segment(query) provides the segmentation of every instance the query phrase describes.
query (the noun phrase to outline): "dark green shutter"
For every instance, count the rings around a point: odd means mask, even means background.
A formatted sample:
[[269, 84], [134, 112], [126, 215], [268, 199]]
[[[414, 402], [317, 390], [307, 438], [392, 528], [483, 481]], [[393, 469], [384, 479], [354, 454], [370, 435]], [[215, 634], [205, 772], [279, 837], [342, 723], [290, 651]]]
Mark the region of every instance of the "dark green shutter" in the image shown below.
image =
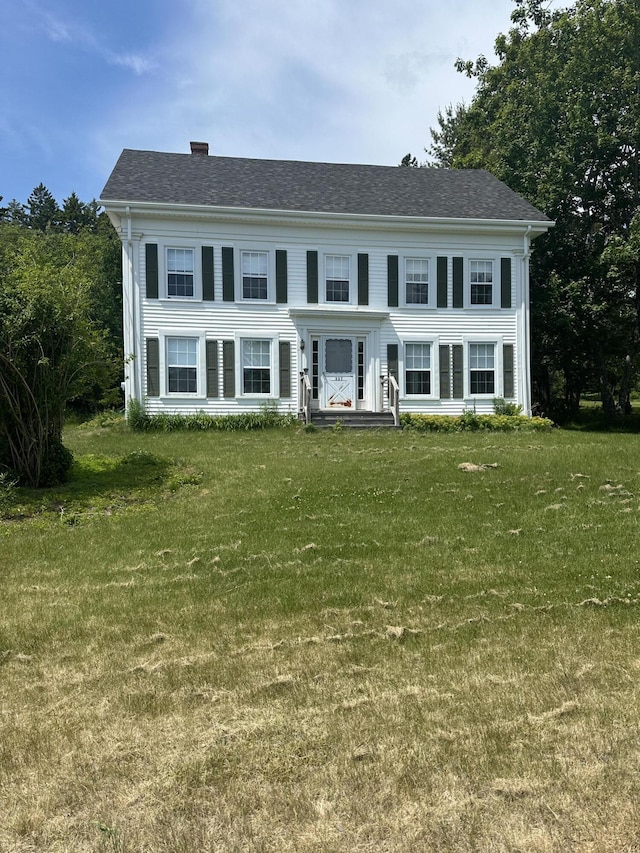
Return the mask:
[[146, 397], [160, 397], [159, 362], [159, 338], [146, 338], [146, 368], [147, 382]]
[[398, 344], [387, 344], [387, 363], [388, 373], [398, 380]]
[[223, 301], [235, 301], [235, 288], [234, 265], [234, 252], [232, 247], [222, 247], [222, 264], [223, 286]]
[[283, 399], [291, 398], [291, 344], [287, 341], [281, 341], [279, 344], [279, 362], [280, 384], [279, 396]]
[[446, 308], [448, 303], [447, 300], [447, 290], [448, 284], [447, 280], [448, 274], [448, 261], [447, 257], [437, 257], [437, 308]]
[[511, 291], [511, 258], [506, 257], [501, 259], [501, 308], [512, 308]]
[[311, 304], [318, 304], [318, 252], [310, 249], [307, 253], [307, 302]]
[[203, 300], [210, 301], [214, 300], [214, 258], [213, 247], [209, 246], [202, 246], [201, 252], [202, 260], [202, 296]]
[[287, 250], [276, 250], [275, 255], [276, 289], [276, 303], [287, 303], [288, 299], [288, 279]]
[[369, 256], [365, 253], [359, 253], [357, 257], [358, 296], [358, 305], [369, 305]]
[[463, 265], [463, 257], [453, 257], [453, 308], [462, 308], [464, 305], [464, 288]]
[[397, 307], [399, 304], [399, 258], [395, 255], [389, 255], [387, 259], [388, 285], [388, 307]]
[[440, 399], [450, 399], [451, 395], [451, 376], [450, 353], [450, 347], [447, 345], [439, 345], [439, 363]]
[[463, 349], [463, 345], [455, 345], [452, 347], [453, 375], [453, 399], [464, 399], [464, 374]]
[[506, 343], [503, 347], [503, 396], [506, 398], [514, 398], [514, 346]]
[[235, 397], [235, 345], [234, 341], [223, 341], [223, 396], [226, 398]]
[[218, 379], [218, 341], [214, 340], [206, 340], [206, 395], [210, 398], [215, 398], [219, 396]]
[[145, 246], [146, 285], [146, 297], [150, 299], [157, 299], [159, 294], [158, 285], [158, 244], [147, 243]]

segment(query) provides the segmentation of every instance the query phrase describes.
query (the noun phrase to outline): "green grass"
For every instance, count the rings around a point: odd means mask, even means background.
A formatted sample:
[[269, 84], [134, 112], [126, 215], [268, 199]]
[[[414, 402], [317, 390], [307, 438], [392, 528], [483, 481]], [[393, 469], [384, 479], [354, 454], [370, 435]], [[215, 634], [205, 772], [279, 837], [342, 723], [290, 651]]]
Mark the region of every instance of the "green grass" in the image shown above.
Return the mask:
[[[111, 851], [629, 851], [639, 849], [640, 775], [638, 760], [640, 641], [640, 447], [635, 436], [555, 431], [542, 434], [430, 434], [279, 430], [254, 433], [131, 433], [117, 424], [70, 428], [66, 439], [77, 460], [69, 486], [37, 495], [20, 490], [8, 518], [0, 522], [0, 571], [3, 605], [0, 621], [0, 850]], [[459, 469], [464, 462], [498, 465], [473, 472]]]

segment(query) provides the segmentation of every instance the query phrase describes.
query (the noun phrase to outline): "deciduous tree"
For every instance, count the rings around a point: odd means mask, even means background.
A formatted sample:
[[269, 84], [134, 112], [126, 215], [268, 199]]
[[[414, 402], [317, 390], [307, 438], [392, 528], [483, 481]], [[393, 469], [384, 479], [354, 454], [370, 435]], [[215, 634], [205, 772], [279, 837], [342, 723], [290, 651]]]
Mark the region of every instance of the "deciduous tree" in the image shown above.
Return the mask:
[[560, 378], [565, 404], [574, 408], [586, 387], [598, 387], [606, 413], [615, 413], [614, 391], [622, 389], [638, 358], [638, 280], [622, 279], [611, 273], [611, 241], [628, 239], [633, 217], [639, 203], [640, 125], [640, 6], [636, 0], [579, 0], [570, 8], [552, 11], [544, 0], [516, 0], [512, 30], [496, 39], [497, 65], [490, 65], [483, 56], [475, 62], [458, 61], [458, 70], [476, 78], [476, 92], [469, 106], [450, 107], [439, 115], [439, 128], [433, 130], [430, 153], [435, 165], [488, 169], [556, 221], [556, 228], [536, 241], [532, 262], [532, 342], [534, 383], [544, 403], [548, 405]]

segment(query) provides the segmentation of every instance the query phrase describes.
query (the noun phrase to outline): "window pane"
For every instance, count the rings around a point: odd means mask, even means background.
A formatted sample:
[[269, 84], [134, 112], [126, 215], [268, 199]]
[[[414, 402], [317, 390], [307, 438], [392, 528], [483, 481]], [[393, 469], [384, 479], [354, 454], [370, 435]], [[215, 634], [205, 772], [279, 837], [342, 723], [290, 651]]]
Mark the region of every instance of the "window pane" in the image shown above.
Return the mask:
[[167, 364], [167, 384], [169, 393], [197, 393], [197, 352], [198, 342], [196, 338], [174, 338], [166, 338]]
[[353, 371], [353, 342], [349, 339], [328, 339], [325, 344], [325, 372], [340, 374], [338, 373], [351, 374]]
[[409, 304], [428, 304], [429, 261], [426, 259], [406, 258], [405, 263], [405, 274], [406, 302]]
[[470, 374], [470, 392], [472, 395], [477, 394], [494, 394], [494, 370], [472, 370]]
[[486, 305], [491, 305], [493, 301], [493, 288], [491, 284], [475, 284], [471, 283], [471, 304]]
[[242, 343], [243, 394], [269, 394], [271, 390], [270, 383], [271, 369], [270, 365], [271, 351], [271, 340], [262, 340], [244, 339]]
[[349, 279], [349, 274], [350, 258], [347, 256], [327, 256], [326, 263], [327, 279]]
[[431, 393], [430, 380], [430, 371], [406, 370], [406, 394], [418, 394], [425, 395]]
[[167, 356], [168, 364], [173, 366], [180, 365], [195, 367], [197, 366], [197, 339], [193, 338], [167, 338]]
[[266, 300], [268, 297], [268, 254], [265, 252], [241, 252], [242, 273], [243, 299], [261, 299]]
[[326, 301], [345, 302], [349, 302], [349, 281], [344, 281], [332, 280], [328, 279], [326, 285]]
[[242, 274], [250, 276], [267, 276], [268, 264], [267, 252], [242, 252]]
[[167, 249], [167, 268], [169, 272], [176, 272], [189, 273], [193, 274], [194, 270], [193, 262], [194, 254], [192, 249]]
[[268, 297], [268, 287], [266, 278], [253, 277], [243, 276], [243, 299], [261, 299], [266, 300]]
[[270, 367], [270, 356], [271, 342], [268, 340], [254, 340], [246, 339], [242, 341], [242, 363], [243, 367]]
[[430, 363], [431, 345], [420, 343], [410, 343], [406, 345], [405, 356], [407, 369], [430, 369]]
[[494, 355], [495, 347], [491, 342], [486, 344], [470, 344], [469, 351], [469, 364], [471, 369], [493, 369], [495, 365], [494, 362]]
[[470, 267], [471, 283], [491, 283], [493, 280], [493, 262], [489, 260], [485, 261], [472, 260], [470, 263]]
[[337, 302], [349, 302], [349, 292], [350, 258], [347, 256], [335, 256], [331, 255], [326, 257], [326, 301]]
[[169, 393], [197, 393], [197, 373], [195, 368], [168, 367], [168, 389]]
[[243, 390], [245, 394], [270, 394], [270, 369], [243, 368]]
[[167, 292], [168, 296], [188, 297], [193, 297], [194, 293], [194, 253], [192, 249], [167, 249]]
[[471, 304], [482, 305], [491, 305], [493, 301], [493, 262], [489, 260], [487, 261], [472, 260], [470, 263], [470, 279], [471, 283], [470, 296]]
[[406, 285], [406, 302], [409, 304], [428, 304], [428, 284], [422, 284], [407, 282]]

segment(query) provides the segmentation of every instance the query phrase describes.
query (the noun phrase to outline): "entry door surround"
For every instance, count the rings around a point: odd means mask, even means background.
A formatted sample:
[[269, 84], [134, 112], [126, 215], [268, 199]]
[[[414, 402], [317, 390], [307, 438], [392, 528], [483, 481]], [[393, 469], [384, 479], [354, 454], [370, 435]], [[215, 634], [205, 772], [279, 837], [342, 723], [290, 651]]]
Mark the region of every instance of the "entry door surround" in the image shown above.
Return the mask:
[[328, 410], [355, 410], [357, 406], [358, 349], [356, 336], [336, 335], [325, 335], [321, 338], [320, 381], [320, 408]]

